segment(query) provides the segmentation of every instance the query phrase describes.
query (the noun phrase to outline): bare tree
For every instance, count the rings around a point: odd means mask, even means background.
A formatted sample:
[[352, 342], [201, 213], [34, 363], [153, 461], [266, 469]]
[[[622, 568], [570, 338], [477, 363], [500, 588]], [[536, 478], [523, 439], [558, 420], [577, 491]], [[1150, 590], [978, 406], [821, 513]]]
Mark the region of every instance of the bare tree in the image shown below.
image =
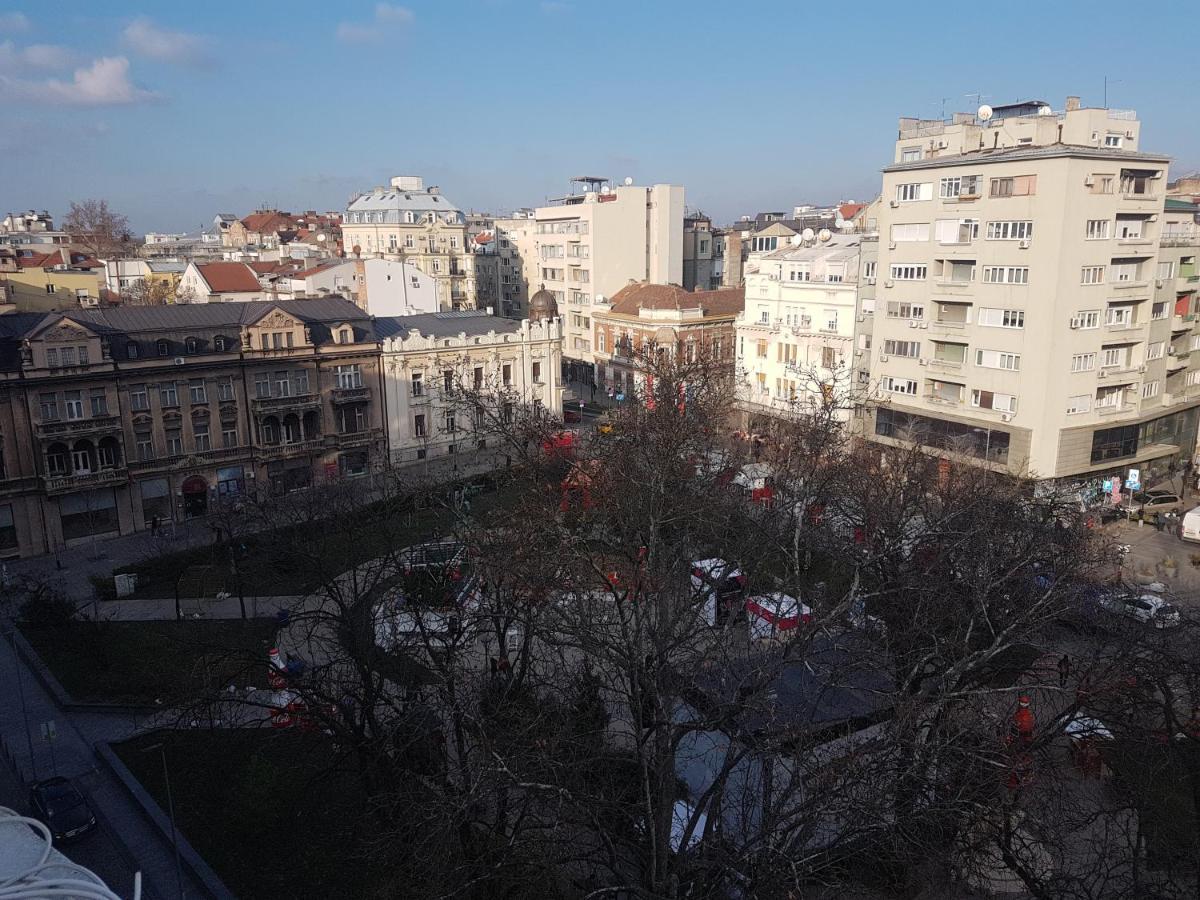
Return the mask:
[[106, 200], [88, 199], [77, 203], [73, 202], [63, 222], [63, 227], [75, 241], [95, 257], [107, 257], [126, 253], [132, 240], [127, 217], [110, 210]]

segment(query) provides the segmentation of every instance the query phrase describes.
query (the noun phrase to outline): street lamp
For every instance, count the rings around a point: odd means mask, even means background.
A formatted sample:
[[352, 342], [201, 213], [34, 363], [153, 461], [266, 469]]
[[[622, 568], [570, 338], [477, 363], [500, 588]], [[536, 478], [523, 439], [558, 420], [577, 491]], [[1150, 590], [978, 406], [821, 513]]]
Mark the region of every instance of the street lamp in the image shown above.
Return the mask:
[[179, 900], [183, 900], [184, 895], [178, 836], [168, 769], [165, 753], [165, 746], [163, 742], [159, 742], [142, 749], [140, 753], [149, 753], [157, 749], [160, 754], [168, 803], [168, 808], [171, 827], [171, 834], [177, 885], [177, 895]]

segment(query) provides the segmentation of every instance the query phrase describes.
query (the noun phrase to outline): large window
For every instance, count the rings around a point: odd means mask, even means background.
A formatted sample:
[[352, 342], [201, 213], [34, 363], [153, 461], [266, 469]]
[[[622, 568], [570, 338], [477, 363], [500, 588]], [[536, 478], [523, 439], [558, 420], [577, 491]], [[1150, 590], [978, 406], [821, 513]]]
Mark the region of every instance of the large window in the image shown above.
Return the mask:
[[335, 366], [335, 370], [337, 381], [337, 387], [340, 389], [348, 389], [361, 388], [363, 384], [361, 368], [359, 364]]
[[971, 405], [976, 408], [987, 409], [1008, 413], [1016, 413], [1017, 396], [982, 390], [972, 390]]
[[901, 264], [892, 264], [890, 268], [891, 278], [895, 280], [925, 280], [927, 277], [927, 265]]
[[1095, 219], [1093, 220], [1087, 220], [1085, 233], [1088, 240], [1098, 240], [1109, 239], [1111, 232], [1111, 220], [1105, 219]]
[[924, 305], [920, 303], [912, 303], [904, 301], [889, 301], [887, 305], [887, 318], [916, 319], [924, 319]]
[[926, 446], [950, 449], [1001, 464], [1008, 462], [1010, 435], [1004, 431], [917, 415], [911, 415], [897, 410], [881, 408], [876, 411], [875, 434], [896, 439], [913, 439]]
[[885, 354], [905, 357], [916, 358], [920, 356], [920, 342], [910, 341], [889, 340], [884, 340], [883, 353]]
[[[895, 224], [891, 225], [890, 239], [894, 242], [923, 242], [929, 240], [930, 230], [930, 223], [908, 223], [906, 224]], [[808, 280], [806, 276], [803, 280]]]
[[940, 180], [939, 195], [942, 199], [954, 199], [964, 197], [978, 197], [980, 190], [980, 176], [975, 175], [947, 177]]
[[1091, 454], [1091, 460], [1093, 464], [1116, 459], [1135, 456], [1138, 451], [1139, 425], [1127, 425], [1117, 427], [1097, 430], [1093, 435]]
[[1027, 240], [1032, 238], [1033, 230], [1033, 222], [1029, 220], [1013, 220], [1011, 221], [993, 221], [987, 223], [987, 232], [986, 236], [988, 240]]
[[1027, 196], [1035, 194], [1036, 188], [1036, 175], [992, 178], [990, 182], [990, 196], [996, 198], [1022, 196]]
[[976, 365], [982, 367], [1017, 371], [1020, 367], [1020, 354], [991, 350], [979, 349], [976, 352]]
[[1013, 309], [989, 308], [981, 308], [978, 313], [977, 323], [982, 326], [1011, 328], [1019, 329], [1024, 327], [1024, 311]]
[[881, 380], [880, 387], [882, 391], [890, 393], [897, 393], [915, 396], [917, 393], [917, 381], [910, 379], [896, 378], [892, 376], [884, 376]]
[[924, 200], [928, 200], [932, 198], [932, 183], [907, 183], [897, 185], [896, 198], [898, 202], [907, 202]]
[[985, 266], [983, 272], [983, 283], [1002, 284], [1027, 284], [1029, 280], [1029, 267], [997, 266]]

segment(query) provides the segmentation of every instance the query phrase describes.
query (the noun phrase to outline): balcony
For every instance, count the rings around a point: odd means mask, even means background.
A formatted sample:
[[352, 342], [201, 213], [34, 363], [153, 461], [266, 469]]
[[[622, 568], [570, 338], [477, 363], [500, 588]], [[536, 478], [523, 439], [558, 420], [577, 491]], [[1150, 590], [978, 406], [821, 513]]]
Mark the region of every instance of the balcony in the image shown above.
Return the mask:
[[1159, 240], [1159, 247], [1186, 247], [1196, 245], [1200, 245], [1200, 231], [1194, 232], [1178, 232], [1164, 233]]
[[946, 371], [957, 371], [962, 369], [964, 364], [964, 360], [945, 359], [934, 357], [928, 360], [928, 364], [930, 368]]
[[369, 428], [359, 432], [341, 433], [325, 436], [325, 446], [332, 448], [347, 448], [367, 446], [383, 439], [383, 428]]
[[257, 449], [258, 456], [264, 460], [275, 460], [322, 452], [325, 447], [325, 440], [322, 436], [318, 438], [285, 444], [269, 445], [260, 445]]
[[1126, 191], [1122, 190], [1120, 194], [1121, 199], [1125, 201], [1135, 202], [1154, 203], [1156, 204], [1161, 203], [1161, 197], [1155, 194], [1149, 193], [1141, 193], [1133, 191]]
[[159, 470], [180, 467], [196, 467], [225, 461], [249, 458], [252, 452], [250, 447], [234, 447], [230, 448], [222, 448], [191, 454], [180, 454], [143, 460], [128, 460], [128, 467], [138, 472]]
[[101, 431], [116, 432], [120, 430], [120, 420], [114, 414], [75, 420], [61, 420], [36, 423], [35, 427], [37, 434], [41, 437], [64, 437], [96, 433]]
[[1093, 406], [1097, 415], [1106, 417], [1132, 413], [1136, 411], [1136, 405], [1131, 403], [1111, 404], [1106, 404], [1102, 405], [1098, 403]]
[[52, 495], [68, 493], [83, 490], [88, 490], [127, 483], [128, 479], [128, 470], [123, 466], [90, 473], [55, 476], [48, 476], [43, 479], [45, 493]]
[[352, 388], [340, 388], [334, 389], [331, 393], [331, 398], [334, 405], [358, 402], [364, 402], [370, 400], [370, 388], [366, 387], [356, 387]]
[[1194, 313], [1185, 315], [1176, 314], [1171, 317], [1171, 328], [1172, 332], [1184, 332], [1192, 329], [1196, 317]]
[[1149, 286], [1149, 281], [1139, 276], [1137, 280], [1132, 280], [1109, 282], [1108, 286], [1110, 290], [1121, 291], [1146, 290]]
[[935, 284], [939, 291], [947, 292], [954, 295], [959, 295], [969, 293], [972, 289], [975, 283], [971, 281], [951, 280], [940, 280], [935, 282]]
[[307, 409], [317, 409], [320, 405], [320, 396], [310, 392], [308, 393], [276, 397], [256, 398], [252, 400], [252, 407], [255, 413], [262, 414], [284, 410]]

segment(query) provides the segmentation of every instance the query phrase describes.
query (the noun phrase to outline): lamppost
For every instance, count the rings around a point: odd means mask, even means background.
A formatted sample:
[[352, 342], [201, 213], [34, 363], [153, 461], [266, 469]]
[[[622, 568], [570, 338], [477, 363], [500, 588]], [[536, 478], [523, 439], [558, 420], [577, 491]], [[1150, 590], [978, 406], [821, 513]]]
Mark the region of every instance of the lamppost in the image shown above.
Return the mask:
[[158, 742], [147, 747], [139, 752], [144, 753], [149, 753], [155, 750], [159, 751], [162, 764], [163, 774], [168, 804], [168, 808], [171, 827], [171, 834], [177, 885], [177, 895], [179, 900], [183, 900], [184, 896], [182, 873], [178, 840], [178, 834], [173, 804], [173, 800], [165, 751], [165, 746], [163, 742]]

